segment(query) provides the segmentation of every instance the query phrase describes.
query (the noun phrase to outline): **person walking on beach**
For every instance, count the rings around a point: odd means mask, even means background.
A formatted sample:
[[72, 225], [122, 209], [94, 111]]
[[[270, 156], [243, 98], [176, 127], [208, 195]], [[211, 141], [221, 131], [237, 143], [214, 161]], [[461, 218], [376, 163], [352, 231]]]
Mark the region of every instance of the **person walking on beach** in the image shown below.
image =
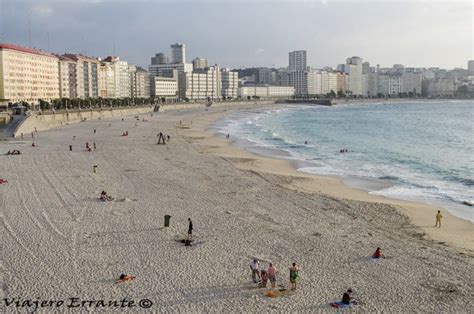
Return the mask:
[[441, 220], [443, 217], [439, 209], [436, 215], [436, 220], [435, 227], [439, 227], [440, 229], [441, 225]]
[[252, 272], [252, 279], [254, 283], [256, 283], [258, 282], [257, 277], [260, 279], [260, 272], [259, 267], [260, 265], [258, 260], [256, 259], [254, 259], [250, 264], [250, 268]]
[[162, 144], [160, 143], [165, 144], [166, 144], [165, 141], [165, 137], [161, 131], [158, 135], [158, 143], [156, 144]]
[[188, 226], [188, 235], [187, 239], [190, 241], [192, 239], [193, 225], [191, 218], [188, 218], [189, 225]]
[[290, 268], [289, 267], [290, 273], [290, 282], [292, 287], [291, 288], [292, 290], [296, 290], [297, 286], [297, 279], [299, 275], [299, 269], [295, 262], [294, 262]]
[[268, 278], [269, 278], [271, 285], [272, 289], [275, 289], [276, 284], [276, 280], [277, 268], [272, 264], [274, 263], [270, 263], [268, 268], [267, 269]]

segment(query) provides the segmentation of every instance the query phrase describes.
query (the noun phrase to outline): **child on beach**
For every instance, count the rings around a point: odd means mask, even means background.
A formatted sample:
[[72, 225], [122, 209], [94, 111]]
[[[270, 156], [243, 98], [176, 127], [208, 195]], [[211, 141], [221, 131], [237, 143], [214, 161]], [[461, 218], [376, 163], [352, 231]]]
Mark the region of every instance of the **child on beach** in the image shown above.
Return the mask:
[[436, 215], [436, 220], [435, 227], [439, 227], [440, 229], [441, 225], [441, 220], [443, 217], [441, 213], [440, 214], [440, 210], [439, 209]]
[[296, 290], [297, 280], [297, 279], [299, 275], [299, 269], [295, 262], [294, 262], [290, 268], [289, 267], [290, 273], [290, 282], [292, 287], [291, 288], [292, 290]]
[[268, 278], [267, 273], [265, 270], [262, 270], [260, 275], [260, 279], [261, 279], [258, 285], [259, 288], [266, 288], [268, 282]]

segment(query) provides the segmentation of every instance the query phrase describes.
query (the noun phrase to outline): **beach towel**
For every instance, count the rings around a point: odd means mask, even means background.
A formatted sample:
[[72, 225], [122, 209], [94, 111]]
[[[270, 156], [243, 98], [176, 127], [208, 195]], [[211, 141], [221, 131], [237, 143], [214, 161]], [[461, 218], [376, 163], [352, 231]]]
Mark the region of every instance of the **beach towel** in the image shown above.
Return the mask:
[[273, 298], [278, 297], [289, 295], [295, 293], [296, 290], [290, 290], [283, 288], [282, 288], [278, 290], [273, 290], [265, 292], [264, 294], [265, 296]]
[[345, 304], [341, 302], [343, 301], [338, 301], [329, 303], [330, 305], [331, 306], [337, 308], [349, 308], [354, 305], [357, 305], [358, 303], [357, 301], [353, 300], [349, 303], [351, 304]]

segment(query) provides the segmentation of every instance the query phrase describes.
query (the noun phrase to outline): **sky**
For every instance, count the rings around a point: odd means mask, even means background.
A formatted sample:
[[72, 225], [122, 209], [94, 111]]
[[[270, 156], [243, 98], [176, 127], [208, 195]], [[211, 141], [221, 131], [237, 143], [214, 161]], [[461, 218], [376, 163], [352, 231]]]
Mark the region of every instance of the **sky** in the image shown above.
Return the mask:
[[170, 57], [170, 45], [177, 42], [186, 43], [186, 60], [191, 61], [195, 56], [206, 57], [211, 64], [218, 64], [222, 67], [237, 68], [263, 66], [288, 67], [288, 51], [307, 50], [308, 65], [318, 68], [328, 66], [335, 67], [351, 56], [359, 56], [374, 66], [391, 67], [394, 63], [409, 66], [450, 68], [459, 67], [466, 68], [468, 60], [474, 59], [474, 0], [452, 0], [448, 1], [428, 0], [374, 0], [368, 1], [342, 0], [0, 0], [0, 42], [29, 46], [56, 53], [81, 53], [97, 57], [116, 55], [130, 63], [147, 68], [153, 55], [161, 51]]

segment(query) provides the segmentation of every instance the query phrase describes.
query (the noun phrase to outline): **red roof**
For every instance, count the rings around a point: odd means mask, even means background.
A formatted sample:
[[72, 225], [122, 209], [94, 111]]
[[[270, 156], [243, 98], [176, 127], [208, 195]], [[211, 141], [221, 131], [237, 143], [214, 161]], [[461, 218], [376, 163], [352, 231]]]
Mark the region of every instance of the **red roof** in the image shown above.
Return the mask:
[[23, 47], [15, 45], [9, 44], [0, 43], [0, 49], [5, 49], [14, 50], [22, 52], [34, 54], [47, 56], [52, 57], [57, 57], [49, 53], [43, 52], [43, 51], [31, 48]]

